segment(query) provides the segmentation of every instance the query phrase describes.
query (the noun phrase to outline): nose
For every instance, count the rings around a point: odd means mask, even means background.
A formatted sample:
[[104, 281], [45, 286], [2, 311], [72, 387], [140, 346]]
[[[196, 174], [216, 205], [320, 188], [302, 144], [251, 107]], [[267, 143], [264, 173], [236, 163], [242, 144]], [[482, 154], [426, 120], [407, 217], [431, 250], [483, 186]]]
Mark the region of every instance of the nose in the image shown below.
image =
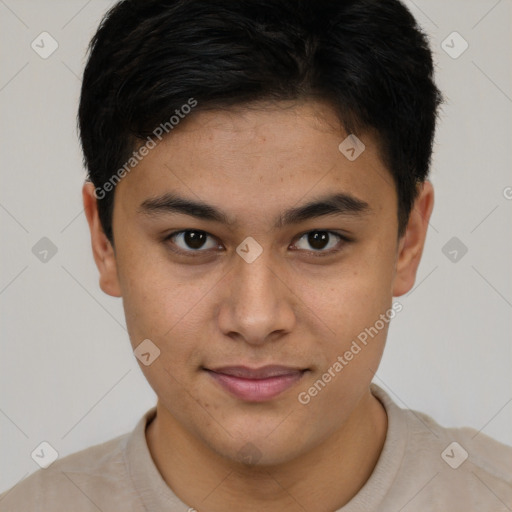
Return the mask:
[[292, 331], [296, 322], [296, 310], [297, 300], [283, 272], [278, 270], [277, 265], [273, 265], [268, 251], [264, 251], [255, 261], [249, 263], [237, 256], [234, 262], [234, 267], [229, 274], [231, 280], [227, 283], [231, 293], [224, 299], [219, 310], [218, 317], [219, 327], [224, 334], [234, 339], [242, 340], [251, 345], [261, 345], [275, 340]]

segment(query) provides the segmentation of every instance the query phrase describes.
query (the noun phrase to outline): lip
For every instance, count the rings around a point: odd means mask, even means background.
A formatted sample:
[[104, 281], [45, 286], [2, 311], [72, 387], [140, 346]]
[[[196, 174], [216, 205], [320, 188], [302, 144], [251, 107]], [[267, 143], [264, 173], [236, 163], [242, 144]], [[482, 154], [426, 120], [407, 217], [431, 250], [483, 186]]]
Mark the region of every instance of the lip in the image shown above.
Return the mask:
[[213, 379], [224, 389], [236, 397], [242, 400], [252, 402], [263, 402], [276, 397], [296, 384], [302, 377], [306, 370], [290, 367], [274, 365], [270, 365], [258, 368], [252, 368], [244, 366], [230, 366], [218, 368], [212, 370], [204, 368]]

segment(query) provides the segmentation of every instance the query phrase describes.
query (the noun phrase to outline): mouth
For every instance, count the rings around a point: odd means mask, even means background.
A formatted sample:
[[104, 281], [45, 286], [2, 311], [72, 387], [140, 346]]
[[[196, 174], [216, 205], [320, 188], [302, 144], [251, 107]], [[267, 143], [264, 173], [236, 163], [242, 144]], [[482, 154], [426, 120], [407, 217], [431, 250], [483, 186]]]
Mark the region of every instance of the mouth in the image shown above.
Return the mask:
[[203, 368], [223, 389], [233, 395], [237, 398], [249, 402], [264, 402], [272, 399], [294, 386], [297, 382], [301, 380], [304, 373], [309, 370], [283, 366], [271, 365], [258, 368], [251, 368], [244, 366], [229, 366], [213, 369]]

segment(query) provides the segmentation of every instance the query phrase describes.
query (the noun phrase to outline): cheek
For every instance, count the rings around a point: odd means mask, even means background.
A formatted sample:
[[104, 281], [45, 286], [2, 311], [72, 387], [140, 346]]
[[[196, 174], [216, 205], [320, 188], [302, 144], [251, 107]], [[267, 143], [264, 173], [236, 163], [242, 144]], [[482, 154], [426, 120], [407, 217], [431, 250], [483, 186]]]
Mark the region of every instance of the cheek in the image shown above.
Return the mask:
[[195, 282], [191, 287], [191, 282], [178, 267], [171, 265], [164, 254], [159, 254], [159, 250], [145, 251], [143, 246], [130, 250], [125, 247], [118, 252], [123, 255], [118, 260], [118, 275], [122, 293], [124, 310], [129, 333], [133, 343], [145, 338], [165, 339], [174, 331], [178, 330], [183, 322], [194, 308], [204, 293], [202, 284]]
[[[203, 314], [201, 301], [204, 291], [200, 288], [180, 286], [167, 277], [167, 281], [158, 271], [158, 267], [153, 267], [152, 272], [135, 274], [133, 279], [125, 279], [125, 293], [123, 297], [123, 304], [130, 342], [136, 354], [142, 352], [143, 343], [148, 344], [151, 358], [147, 366], [143, 358], [139, 357], [139, 365], [148, 382], [156, 394], [180, 409], [186, 417], [188, 409], [191, 405], [187, 399], [189, 388], [188, 384], [192, 375], [201, 364], [199, 347], [200, 343], [199, 330]], [[149, 351], [144, 347], [144, 353]]]
[[[295, 282], [296, 289], [306, 305], [304, 309], [316, 325], [314, 354], [316, 358], [318, 372], [314, 379], [321, 378], [324, 372], [331, 371], [325, 377], [329, 382], [317, 403], [319, 404], [344, 395], [344, 386], [365, 385], [373, 378], [373, 372], [377, 371], [384, 347], [390, 320], [396, 315], [391, 309], [392, 301], [391, 287], [392, 277], [393, 253], [390, 244], [386, 246], [375, 244], [375, 248], [367, 247], [345, 261], [337, 270], [332, 270], [324, 277], [306, 278], [298, 273]], [[313, 394], [319, 391], [313, 388]]]
[[186, 376], [186, 372], [194, 372], [202, 363], [202, 340], [213, 339], [210, 304], [211, 296], [222, 275], [214, 271], [200, 277], [192, 271], [171, 264], [164, 255], [155, 255], [139, 250], [137, 254], [135, 251], [124, 251], [127, 256], [118, 263], [118, 271], [123, 297], [123, 304], [129, 337], [134, 351], [143, 340], [150, 339], [160, 352], [157, 360], [149, 366], [140, 366], [153, 387], [155, 379], [165, 386], [173, 387], [173, 376], [177, 387]]
[[322, 273], [310, 274], [298, 272], [293, 277], [293, 290], [301, 299], [305, 306], [304, 311], [308, 313], [312, 319], [333, 337], [342, 340], [355, 336], [363, 329], [371, 325], [390, 307], [392, 274], [389, 267], [393, 264], [382, 260], [382, 254], [379, 258], [371, 257], [354, 258], [335, 267], [330, 268]]

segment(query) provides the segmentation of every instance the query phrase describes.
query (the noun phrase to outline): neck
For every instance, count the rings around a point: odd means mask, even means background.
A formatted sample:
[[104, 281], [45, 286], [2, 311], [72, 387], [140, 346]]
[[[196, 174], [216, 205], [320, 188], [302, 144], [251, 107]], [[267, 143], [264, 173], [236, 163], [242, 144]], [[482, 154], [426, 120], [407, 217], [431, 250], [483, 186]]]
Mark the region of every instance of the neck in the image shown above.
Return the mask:
[[383, 406], [368, 390], [352, 414], [340, 429], [312, 450], [295, 459], [279, 465], [267, 466], [248, 466], [223, 458], [185, 430], [158, 401], [156, 417], [146, 429], [146, 437], [153, 460], [166, 483], [183, 502], [202, 511], [215, 512], [225, 511], [227, 506], [233, 504], [249, 512], [265, 510], [266, 512], [297, 511], [325, 512], [339, 509], [353, 498], [369, 478], [376, 464], [384, 444], [387, 430], [387, 417]]

